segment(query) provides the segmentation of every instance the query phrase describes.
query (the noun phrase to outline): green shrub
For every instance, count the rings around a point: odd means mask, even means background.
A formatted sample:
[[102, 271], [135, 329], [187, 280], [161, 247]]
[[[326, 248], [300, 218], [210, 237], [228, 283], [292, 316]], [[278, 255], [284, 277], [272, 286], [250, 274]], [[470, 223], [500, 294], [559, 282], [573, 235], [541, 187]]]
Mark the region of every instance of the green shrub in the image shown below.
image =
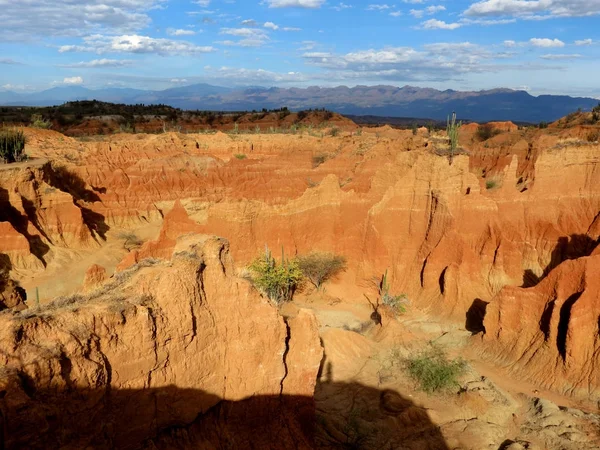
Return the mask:
[[255, 287], [265, 294], [270, 299], [277, 304], [291, 300], [295, 291], [300, 284], [302, 279], [302, 273], [296, 260], [286, 260], [282, 252], [282, 258], [281, 262], [277, 262], [266, 247], [264, 255], [255, 259], [249, 267], [252, 274], [251, 279]]
[[330, 135], [334, 137], [339, 135], [339, 129], [336, 127], [332, 127], [330, 131]]
[[402, 314], [406, 312], [406, 306], [410, 303], [406, 294], [395, 295], [390, 293], [390, 286], [388, 280], [387, 269], [379, 283], [379, 293], [380, 303], [389, 307], [394, 313], [396, 315]]
[[413, 135], [417, 135], [418, 129], [418, 127], [416, 123], [413, 123], [411, 127], [412, 133]]
[[245, 154], [234, 154], [234, 157], [239, 160], [242, 160], [247, 158], [247, 155]]
[[34, 128], [43, 129], [47, 129], [51, 128], [52, 124], [49, 120], [44, 120], [41, 114], [33, 114], [31, 117], [31, 126]]
[[497, 180], [495, 179], [490, 179], [486, 180], [486, 189], [489, 190], [499, 187], [499, 184]]
[[543, 129], [549, 128], [548, 127], [548, 123], [544, 121], [543, 121], [539, 123], [538, 128]]
[[597, 130], [589, 132], [586, 138], [588, 142], [592, 143], [594, 142], [598, 142], [600, 139], [600, 130]]
[[330, 159], [330, 155], [322, 153], [315, 155], [312, 158], [312, 167], [315, 168], [319, 166], [325, 162], [329, 159]]
[[0, 163], [6, 163], [19, 162], [25, 159], [24, 149], [26, 141], [25, 135], [22, 130], [12, 129], [5, 129], [0, 129]]
[[337, 274], [346, 269], [346, 257], [329, 253], [313, 252], [307, 255], [300, 256], [297, 261], [302, 274], [319, 290], [322, 284]]
[[483, 124], [478, 126], [476, 133], [477, 138], [481, 141], [485, 141], [499, 134], [501, 132], [500, 131], [496, 129], [490, 124]]
[[407, 359], [405, 367], [411, 378], [417, 382], [422, 390], [429, 393], [440, 391], [459, 385], [458, 378], [463, 375], [466, 370], [466, 362], [460, 359], [449, 360], [441, 349], [435, 347]]

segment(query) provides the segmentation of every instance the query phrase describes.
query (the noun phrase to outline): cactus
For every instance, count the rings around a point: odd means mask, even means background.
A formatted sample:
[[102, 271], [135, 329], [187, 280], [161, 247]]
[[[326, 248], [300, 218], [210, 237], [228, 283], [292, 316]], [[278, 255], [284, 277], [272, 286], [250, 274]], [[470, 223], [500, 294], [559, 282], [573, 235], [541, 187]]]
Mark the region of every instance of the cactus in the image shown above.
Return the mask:
[[458, 141], [459, 137], [458, 132], [463, 122], [456, 123], [456, 112], [452, 112], [452, 117], [448, 116], [447, 121], [447, 134], [449, 139], [450, 151], [450, 161], [451, 161], [458, 147]]

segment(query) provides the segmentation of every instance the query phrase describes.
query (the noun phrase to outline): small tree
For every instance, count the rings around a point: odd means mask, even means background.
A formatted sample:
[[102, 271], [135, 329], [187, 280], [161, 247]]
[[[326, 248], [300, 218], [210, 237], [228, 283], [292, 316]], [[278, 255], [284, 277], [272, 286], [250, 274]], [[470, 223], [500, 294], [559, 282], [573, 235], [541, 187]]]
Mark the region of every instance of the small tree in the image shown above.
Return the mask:
[[251, 279], [256, 288], [265, 294], [270, 299], [277, 304], [291, 300], [295, 291], [301, 282], [302, 278], [302, 273], [296, 260], [286, 260], [282, 251], [282, 259], [280, 263], [277, 262], [267, 247], [264, 254], [253, 261], [249, 268], [252, 273]]
[[499, 134], [500, 132], [499, 130], [495, 128], [490, 124], [489, 123], [487, 124], [483, 124], [478, 126], [476, 133], [477, 138], [481, 141], [485, 141]]
[[298, 265], [301, 271], [308, 280], [319, 290], [323, 283], [327, 281], [337, 274], [346, 269], [346, 258], [343, 256], [326, 253], [313, 252], [309, 254], [298, 258]]

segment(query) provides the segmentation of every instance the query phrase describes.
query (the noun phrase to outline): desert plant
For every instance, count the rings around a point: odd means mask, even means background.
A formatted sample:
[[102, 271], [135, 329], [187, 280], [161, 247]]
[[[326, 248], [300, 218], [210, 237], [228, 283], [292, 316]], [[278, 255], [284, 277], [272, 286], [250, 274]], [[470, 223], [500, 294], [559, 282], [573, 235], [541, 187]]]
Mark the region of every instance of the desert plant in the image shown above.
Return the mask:
[[346, 269], [346, 257], [329, 253], [313, 252], [298, 258], [298, 266], [305, 277], [319, 290], [323, 283], [330, 279], [337, 274]]
[[234, 154], [234, 157], [239, 160], [242, 160], [247, 158], [247, 155], [245, 154]]
[[452, 117], [448, 116], [447, 121], [447, 133], [449, 141], [450, 149], [450, 158], [452, 158], [458, 147], [459, 135], [459, 129], [463, 123], [461, 122], [456, 123], [456, 112], [452, 112]]
[[488, 123], [489, 124], [483, 124], [478, 126], [476, 133], [477, 138], [481, 141], [486, 141], [491, 138], [499, 134], [501, 130], [498, 130]]
[[498, 180], [494, 178], [492, 178], [486, 180], [486, 188], [487, 190], [491, 190], [496, 188], [500, 186], [500, 184]]
[[281, 262], [277, 262], [271, 254], [270, 250], [266, 246], [265, 254], [255, 259], [249, 267], [251, 274], [251, 280], [255, 287], [265, 294], [269, 299], [278, 304], [291, 300], [295, 291], [302, 281], [302, 273], [296, 260], [286, 260], [282, 250], [282, 257]]
[[418, 129], [417, 124], [415, 123], [413, 123], [411, 127], [412, 133], [413, 135], [417, 135]]
[[466, 370], [466, 361], [459, 359], [449, 360], [445, 354], [440, 348], [433, 347], [406, 360], [405, 368], [412, 379], [417, 382], [422, 390], [429, 393], [445, 390], [458, 385], [458, 378], [463, 375]]
[[312, 158], [312, 167], [315, 168], [319, 166], [328, 160], [331, 157], [327, 154], [321, 153], [320, 154], [314, 155]]
[[123, 241], [123, 247], [128, 251], [138, 248], [143, 244], [143, 240], [138, 237], [135, 233], [131, 232], [121, 232], [117, 237]]
[[406, 312], [406, 307], [409, 303], [408, 297], [404, 294], [395, 295], [390, 293], [390, 285], [388, 279], [388, 274], [387, 270], [382, 276], [379, 282], [378, 287], [379, 293], [380, 303], [387, 306], [397, 315], [402, 314]]
[[44, 120], [41, 114], [32, 114], [31, 119], [31, 126], [34, 128], [43, 129], [47, 129], [51, 128], [52, 124], [49, 120]]
[[26, 140], [25, 136], [22, 130], [4, 128], [0, 130], [0, 163], [6, 163], [19, 162], [26, 158], [24, 151]]
[[598, 142], [600, 139], [600, 131], [598, 130], [589, 132], [586, 138], [589, 143]]
[[336, 127], [332, 127], [330, 130], [330, 135], [333, 137], [338, 136], [339, 133], [339, 129]]
[[544, 129], [548, 128], [548, 123], [544, 121], [542, 121], [538, 124], [538, 128], [540, 129]]

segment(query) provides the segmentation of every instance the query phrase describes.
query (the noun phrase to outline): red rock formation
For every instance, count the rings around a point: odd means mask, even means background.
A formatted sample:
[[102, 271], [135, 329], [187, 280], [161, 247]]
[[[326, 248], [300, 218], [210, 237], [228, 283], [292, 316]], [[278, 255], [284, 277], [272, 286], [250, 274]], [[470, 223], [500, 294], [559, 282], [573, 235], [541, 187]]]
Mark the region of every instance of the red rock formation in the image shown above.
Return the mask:
[[250, 396], [278, 396], [283, 392], [311, 398], [322, 353], [312, 313], [303, 312], [287, 326], [274, 308], [244, 281], [235, 277], [226, 241], [217, 238], [189, 236], [178, 243], [172, 261], [144, 260], [87, 295], [60, 299], [38, 310], [11, 316], [0, 316], [0, 359], [3, 369], [0, 379], [6, 448], [95, 447], [137, 448], [142, 442], [168, 427], [188, 424], [223, 400], [238, 401]]
[[89, 291], [96, 288], [107, 280], [107, 274], [105, 268], [96, 264], [91, 265], [86, 272], [83, 284], [83, 291]]
[[535, 286], [530, 288], [506, 287], [487, 305], [484, 322], [485, 332], [483, 338], [485, 354], [514, 372], [538, 385], [546, 386], [568, 394], [589, 398], [600, 398], [600, 246], [591, 255], [563, 262]]

